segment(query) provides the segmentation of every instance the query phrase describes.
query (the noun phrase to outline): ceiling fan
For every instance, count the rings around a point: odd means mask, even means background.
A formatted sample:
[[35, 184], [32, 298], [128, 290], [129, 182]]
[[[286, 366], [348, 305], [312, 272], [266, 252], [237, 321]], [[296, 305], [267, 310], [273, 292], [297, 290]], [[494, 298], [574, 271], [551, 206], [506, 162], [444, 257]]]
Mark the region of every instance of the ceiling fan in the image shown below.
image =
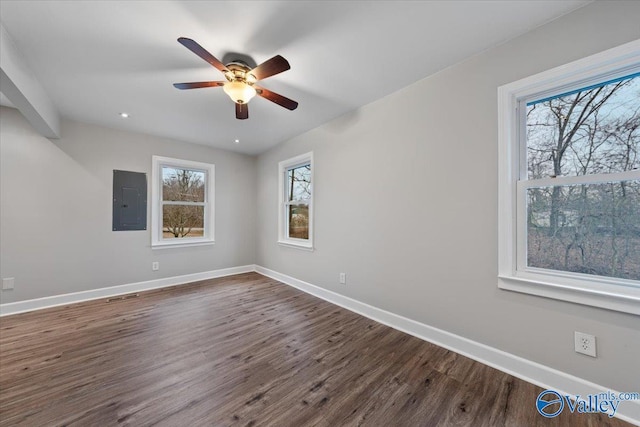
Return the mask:
[[226, 81], [214, 81], [183, 83], [174, 83], [174, 87], [182, 90], [200, 88], [222, 86], [224, 91], [235, 103], [237, 119], [248, 119], [248, 108], [247, 104], [256, 94], [289, 110], [294, 110], [299, 106], [297, 102], [255, 84], [258, 80], [262, 80], [290, 69], [288, 61], [280, 55], [275, 56], [252, 69], [245, 63], [239, 60], [233, 61], [225, 65], [192, 39], [180, 37], [179, 42], [208, 63], [222, 72], [226, 76]]

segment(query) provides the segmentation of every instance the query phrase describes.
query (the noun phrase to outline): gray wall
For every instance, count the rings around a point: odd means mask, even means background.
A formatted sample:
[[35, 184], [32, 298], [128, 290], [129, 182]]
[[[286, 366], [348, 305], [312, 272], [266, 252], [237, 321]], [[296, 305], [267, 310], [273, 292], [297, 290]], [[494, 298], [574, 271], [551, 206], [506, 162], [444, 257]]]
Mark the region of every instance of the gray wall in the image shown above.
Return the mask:
[[[63, 121], [61, 140], [49, 140], [38, 135], [15, 109], [0, 109], [0, 276], [16, 278], [16, 290], [1, 292], [3, 303], [256, 263], [390, 311], [622, 391], [636, 391], [640, 380], [640, 317], [546, 299], [497, 289], [497, 87], [518, 79], [640, 37], [640, 2], [598, 2], [280, 145], [256, 159], [206, 147], [67, 121]], [[111, 189], [113, 168], [150, 173], [152, 154], [216, 163], [216, 242], [214, 246], [151, 250], [149, 231], [111, 232]], [[277, 161], [312, 150], [315, 155], [315, 252], [307, 252], [277, 245]], [[573, 330], [597, 335], [600, 357], [593, 359], [573, 353]], [[338, 285], [338, 272], [347, 272], [347, 286]], [[151, 261], [160, 261], [160, 272], [151, 272]]]
[[[203, 146], [68, 121], [62, 122], [62, 139], [49, 140], [36, 133], [17, 110], [2, 107], [0, 118], [1, 197], [0, 236], [0, 277], [15, 277], [15, 291], [2, 291], [2, 304], [17, 301], [249, 264], [255, 261], [255, 158]], [[112, 232], [112, 177], [114, 169], [147, 173], [150, 196], [151, 158], [153, 154], [215, 164], [216, 192], [215, 245], [186, 248], [150, 249], [150, 230]], [[152, 272], [151, 261], [160, 261], [160, 270]]]
[[[640, 2], [597, 2], [457, 65], [282, 144], [259, 157], [257, 181], [258, 201], [258, 264], [364, 302], [621, 391], [637, 391], [640, 380], [640, 317], [497, 289], [497, 192], [498, 186], [497, 87], [640, 37]], [[308, 252], [277, 245], [277, 162], [308, 151], [314, 151], [315, 252]], [[573, 353], [573, 331], [595, 334], [598, 339], [599, 358], [594, 359]], [[338, 285], [338, 272], [347, 272], [347, 286]]]

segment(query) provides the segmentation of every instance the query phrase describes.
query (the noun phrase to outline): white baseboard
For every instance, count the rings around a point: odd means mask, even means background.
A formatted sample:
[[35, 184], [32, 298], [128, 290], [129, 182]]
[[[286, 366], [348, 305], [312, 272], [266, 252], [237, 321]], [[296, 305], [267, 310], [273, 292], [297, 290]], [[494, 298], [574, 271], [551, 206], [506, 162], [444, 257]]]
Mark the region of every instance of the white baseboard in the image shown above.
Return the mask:
[[48, 308], [91, 300], [166, 287], [190, 283], [192, 282], [228, 276], [243, 273], [255, 271], [255, 265], [246, 265], [203, 272], [164, 278], [147, 281], [102, 288], [35, 299], [16, 302], [12, 303], [0, 304], [0, 316], [10, 315], [30, 311]]
[[[610, 389], [546, 366], [428, 325], [404, 317], [294, 278], [257, 265], [255, 271], [264, 275], [388, 326], [463, 355], [484, 364], [546, 389], [556, 390], [563, 395], [582, 396], [601, 393]], [[621, 401], [615, 417], [640, 426], [640, 401]], [[640, 390], [625, 390], [625, 392], [639, 392]], [[535, 400], [530, 403], [535, 408]]]

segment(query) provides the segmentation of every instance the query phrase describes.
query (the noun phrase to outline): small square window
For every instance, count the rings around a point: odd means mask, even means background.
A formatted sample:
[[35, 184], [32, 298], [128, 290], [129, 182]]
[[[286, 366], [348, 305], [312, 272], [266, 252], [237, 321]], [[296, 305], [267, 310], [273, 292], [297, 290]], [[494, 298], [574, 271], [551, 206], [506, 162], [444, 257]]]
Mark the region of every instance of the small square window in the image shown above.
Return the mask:
[[210, 244], [214, 242], [213, 226], [214, 222], [213, 202], [214, 198], [214, 165], [203, 163], [153, 156], [152, 217], [152, 247], [171, 247], [198, 244]]

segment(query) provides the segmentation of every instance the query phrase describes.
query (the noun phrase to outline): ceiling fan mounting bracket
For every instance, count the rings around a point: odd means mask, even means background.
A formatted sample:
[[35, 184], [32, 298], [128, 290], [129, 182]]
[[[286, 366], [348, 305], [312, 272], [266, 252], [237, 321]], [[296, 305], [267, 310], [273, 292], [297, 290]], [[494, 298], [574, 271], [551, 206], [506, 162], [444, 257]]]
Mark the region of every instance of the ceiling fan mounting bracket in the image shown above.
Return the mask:
[[250, 70], [251, 68], [247, 63], [239, 59], [235, 59], [233, 60], [232, 60], [226, 64], [227, 68], [228, 68], [233, 65], [237, 66]]

